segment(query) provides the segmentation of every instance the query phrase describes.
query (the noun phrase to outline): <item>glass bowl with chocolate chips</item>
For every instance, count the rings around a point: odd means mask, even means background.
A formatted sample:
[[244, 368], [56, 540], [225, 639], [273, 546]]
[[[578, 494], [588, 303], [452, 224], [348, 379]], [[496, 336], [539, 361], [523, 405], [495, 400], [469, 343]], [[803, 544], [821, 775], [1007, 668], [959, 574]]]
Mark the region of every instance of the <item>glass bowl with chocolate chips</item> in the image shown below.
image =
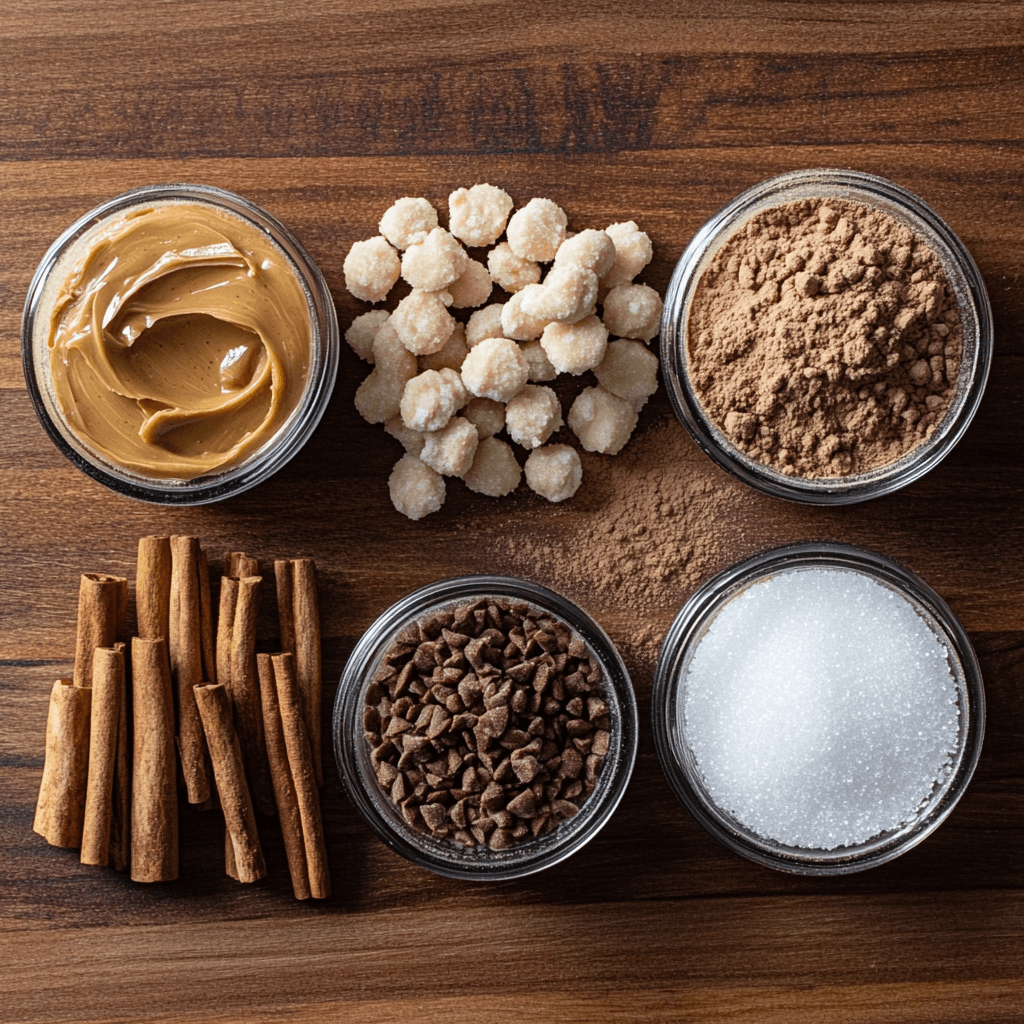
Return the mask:
[[814, 169], [792, 172], [764, 181], [741, 194], [700, 229], [678, 262], [666, 295], [661, 328], [662, 371], [674, 410], [700, 446], [715, 462], [758, 490], [793, 501], [825, 505], [852, 503], [888, 494], [916, 480], [940, 462], [964, 434], [980, 403], [992, 357], [993, 331], [989, 301], [980, 272], [966, 248], [943, 219], [914, 194], [883, 178], [854, 171]]
[[336, 760], [348, 795], [373, 830], [393, 849], [414, 863], [445, 876], [473, 880], [501, 880], [524, 876], [559, 863], [593, 838], [615, 810], [628, 784], [637, 751], [637, 708], [629, 676], [615, 646], [597, 623], [564, 597], [535, 583], [483, 574], [444, 580], [415, 591], [388, 609], [360, 639], [343, 672], [335, 704], [333, 730]]

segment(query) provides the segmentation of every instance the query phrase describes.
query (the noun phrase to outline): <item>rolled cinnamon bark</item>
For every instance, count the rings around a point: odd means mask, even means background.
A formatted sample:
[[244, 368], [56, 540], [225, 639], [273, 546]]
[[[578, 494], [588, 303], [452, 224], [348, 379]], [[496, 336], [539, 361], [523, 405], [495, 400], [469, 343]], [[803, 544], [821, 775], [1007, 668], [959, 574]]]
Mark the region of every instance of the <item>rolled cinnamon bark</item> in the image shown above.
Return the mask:
[[[128, 684], [130, 668], [126, 663], [119, 712], [113, 793], [110, 847], [110, 856], [115, 870], [122, 872], [130, 869], [130, 821], [131, 787], [130, 781], [131, 741], [129, 726], [130, 716], [130, 688]], [[120, 651], [125, 658], [127, 654], [126, 643], [119, 642], [114, 645], [114, 650]]]
[[54, 683], [51, 692], [47, 722], [44, 768], [38, 797], [33, 829], [52, 845], [62, 847], [76, 847], [81, 846], [87, 785], [91, 699], [91, 688], [74, 686], [71, 679], [61, 679]]
[[178, 724], [177, 741], [189, 803], [202, 804], [210, 799], [205, 763], [206, 759], [203, 731], [195, 701], [194, 687], [203, 682], [198, 537], [172, 536], [170, 541], [172, 558], [169, 649], [172, 679], [178, 698]]
[[293, 593], [294, 581], [293, 562], [289, 559], [282, 559], [274, 561], [281, 651], [295, 654], [295, 627]]
[[303, 838], [311, 896], [315, 898], [327, 898], [330, 894], [330, 881], [318, 794], [312, 762], [312, 753], [305, 727], [305, 720], [295, 675], [294, 658], [289, 652], [273, 656], [272, 660], [283, 733], [302, 826]]
[[282, 651], [294, 653], [297, 679], [302, 700], [307, 732], [311, 744], [314, 770], [318, 786], [322, 786], [321, 728], [322, 674], [321, 638], [315, 562], [311, 559], [275, 560], [278, 607]]
[[266, 743], [272, 783], [294, 894], [300, 901], [311, 896], [300, 814], [285, 743], [277, 694], [273, 664], [270, 654], [259, 654], [257, 659]]
[[207, 556], [205, 551], [199, 548], [197, 565], [199, 585], [201, 654], [202, 658], [202, 680], [213, 684], [218, 681], [216, 675], [216, 657], [211, 588]]
[[152, 639], [169, 636], [170, 585], [171, 581], [171, 550], [169, 537], [147, 536], [139, 539], [136, 579], [136, 604], [138, 637]]
[[117, 643], [125, 644], [129, 638], [127, 631], [128, 582], [127, 577], [117, 577], [118, 581], [117, 602], [117, 617], [115, 635], [115, 647]]
[[170, 881], [178, 877], [178, 820], [175, 775], [173, 693], [166, 639], [133, 638], [131, 650], [134, 744], [131, 822], [131, 878], [140, 882]]
[[293, 564], [294, 583], [293, 594], [295, 629], [295, 671], [303, 708], [317, 786], [323, 786], [321, 750], [321, 711], [322, 689], [321, 635], [315, 564], [313, 559], [294, 559]]
[[225, 685], [230, 696], [232, 692], [231, 679], [231, 655], [234, 621], [238, 598], [238, 580], [225, 575], [221, 580], [219, 600], [219, 609], [215, 649], [216, 671], [216, 681]]
[[91, 687], [93, 660], [93, 651], [98, 647], [108, 648], [119, 639], [118, 634], [123, 628], [126, 596], [126, 580], [121, 577], [90, 573], [81, 575], [79, 595], [78, 621], [75, 662], [73, 676], [74, 685], [81, 687]]
[[195, 696], [206, 736], [221, 804], [231, 842], [238, 880], [247, 884], [265, 876], [266, 869], [258, 835], [252, 803], [246, 782], [239, 742], [232, 720], [232, 712], [226, 689], [223, 684], [196, 686]]
[[260, 576], [258, 559], [247, 555], [243, 552], [229, 552], [226, 558], [227, 575], [238, 579]]
[[123, 651], [98, 647], [94, 652], [92, 680], [91, 722], [89, 748], [88, 778], [80, 861], [84, 864], [106, 865], [109, 861], [119, 720], [125, 680]]
[[238, 580], [238, 597], [232, 629], [230, 690], [239, 740], [254, 804], [261, 813], [274, 815], [275, 809], [264, 736], [262, 713], [256, 662], [256, 628], [262, 579], [258, 577], [247, 577]]

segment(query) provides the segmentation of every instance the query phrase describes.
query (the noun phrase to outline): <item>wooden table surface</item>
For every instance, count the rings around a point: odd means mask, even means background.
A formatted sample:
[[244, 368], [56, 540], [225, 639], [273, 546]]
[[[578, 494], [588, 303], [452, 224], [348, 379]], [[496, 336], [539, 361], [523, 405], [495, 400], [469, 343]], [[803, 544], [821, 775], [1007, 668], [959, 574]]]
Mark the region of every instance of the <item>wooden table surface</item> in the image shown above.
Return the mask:
[[[619, 3], [267, 2], [4, 0], [0, 21], [0, 1013], [2, 1021], [425, 1021], [465, 1020], [839, 1022], [1024, 1021], [1024, 397], [1024, 7], [1014, 3]], [[923, 196], [962, 237], [984, 273], [995, 313], [995, 362], [980, 413], [955, 451], [925, 479], [884, 500], [835, 511], [794, 506], [758, 495], [723, 475], [695, 449], [661, 392], [644, 411], [630, 450], [671, 453], [665, 479], [688, 493], [713, 496], [713, 516], [678, 520], [691, 536], [652, 535], [658, 561], [680, 571], [635, 601], [636, 588], [602, 588], [575, 543], [615, 514], [646, 464], [637, 456], [562, 507], [523, 492], [500, 504], [453, 486], [443, 512], [414, 525], [391, 510], [384, 484], [398, 447], [355, 415], [351, 399], [365, 368], [346, 347], [334, 398], [310, 443], [277, 477], [241, 497], [194, 510], [152, 507], [117, 496], [73, 469], [44, 435], [25, 391], [19, 352], [20, 311], [33, 269], [54, 237], [81, 213], [125, 188], [172, 179], [211, 183], [249, 196], [291, 227], [322, 268], [345, 326], [360, 308], [343, 289], [342, 260], [396, 196], [423, 194], [442, 206], [452, 188], [490, 180], [522, 202], [537, 194], [560, 202], [578, 227], [634, 218], [651, 234], [657, 255], [645, 279], [664, 290], [675, 261], [701, 223], [746, 186], [788, 169], [833, 165], [883, 174]], [[437, 878], [388, 851], [359, 819], [328, 760], [324, 812], [335, 896], [323, 906], [293, 901], [279, 837], [265, 829], [270, 877], [248, 888], [225, 878], [216, 815], [182, 812], [180, 881], [144, 887], [47, 845], [32, 830], [50, 682], [71, 669], [78, 574], [86, 570], [133, 574], [136, 539], [146, 533], [198, 533], [213, 552], [243, 549], [262, 558], [312, 553], [321, 567], [327, 712], [347, 653], [379, 612], [414, 587], [451, 574], [499, 569], [557, 585], [594, 614], [624, 650], [640, 703], [642, 734], [635, 774], [618, 812], [591, 845], [559, 866], [521, 881], [479, 886]], [[839, 880], [796, 878], [750, 864], [713, 841], [674, 799], [655, 759], [649, 724], [652, 665], [666, 627], [694, 585], [737, 559], [779, 543], [825, 537], [868, 545], [910, 566], [941, 592], [969, 631], [984, 670], [989, 714], [984, 750], [970, 789], [939, 832], [892, 864]], [[620, 536], [624, 571], [643, 571], [644, 538]]]

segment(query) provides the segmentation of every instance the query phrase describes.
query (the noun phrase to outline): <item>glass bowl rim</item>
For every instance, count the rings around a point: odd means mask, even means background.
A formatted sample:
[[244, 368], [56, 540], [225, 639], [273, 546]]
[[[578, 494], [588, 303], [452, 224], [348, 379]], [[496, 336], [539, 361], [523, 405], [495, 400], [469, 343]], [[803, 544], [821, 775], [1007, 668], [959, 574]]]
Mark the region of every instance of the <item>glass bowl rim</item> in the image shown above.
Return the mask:
[[[762, 180], [734, 197], [699, 229], [676, 263], [666, 292], [660, 328], [662, 374], [673, 410], [705, 454], [729, 473], [758, 490], [794, 502], [819, 505], [851, 504], [890, 494], [916, 481], [943, 460], [965, 433], [980, 406], [991, 367], [994, 347], [994, 329], [990, 302], [981, 272], [967, 248], [944, 219], [916, 194], [888, 179], [861, 171], [825, 167], [794, 170]], [[973, 353], [973, 369], [958, 409], [939, 433], [886, 466], [847, 478], [786, 476], [741, 455], [705, 414], [689, 380], [686, 357], [680, 351], [688, 344], [687, 325], [691, 303], [703, 274], [703, 264], [753, 212], [786, 202], [791, 192], [803, 193], [813, 184], [845, 189], [854, 195], [840, 197], [882, 210], [885, 203], [898, 208], [930, 245], [935, 237], [940, 245], [939, 258], [954, 265], [960, 275], [976, 330], [969, 339], [965, 330], [964, 351]]]
[[[617, 648], [600, 625], [578, 605], [552, 589], [528, 580], [492, 574], [470, 574], [438, 580], [412, 591], [386, 609], [361, 636], [347, 662], [339, 681], [332, 717], [332, 740], [336, 763], [346, 794], [365, 822], [388, 847], [416, 865], [446, 877], [471, 881], [501, 881], [524, 877], [560, 863], [586, 845], [601, 830], [617, 809], [631, 778], [637, 754], [639, 731], [637, 704], [631, 681]], [[378, 781], [362, 772], [356, 746], [365, 744], [362, 728], [363, 696], [372, 671], [387, 645], [402, 628], [437, 608], [485, 596], [497, 596], [534, 605], [551, 612], [581, 636], [604, 668], [606, 689], [614, 691], [613, 732], [620, 739], [611, 777], [585, 801], [564, 838], [538, 850], [531, 840], [504, 851], [500, 862], [480, 860], [435, 857], [409, 826], [393, 824], [378, 811], [368, 792]]]
[[[220, 501], [251, 489], [278, 471], [305, 445], [324, 414], [337, 376], [340, 353], [340, 336], [335, 306], [322, 272], [305, 248], [284, 224], [257, 204], [236, 193], [215, 186], [185, 182], [168, 182], [135, 187], [112, 197], [78, 217], [51, 243], [35, 270], [26, 295], [21, 324], [22, 368], [36, 417], [60, 452], [79, 470], [116, 493], [147, 503], [169, 506], [195, 506]], [[310, 377], [300, 403], [290, 417], [266, 443], [242, 463], [221, 472], [183, 482], [145, 481], [141, 476], [119, 468], [94, 454], [90, 459], [86, 442], [72, 443], [52, 417], [37, 378], [34, 337], [36, 315], [49, 276], [69, 247], [102, 220], [147, 201], [208, 203], [244, 220], [267, 237], [281, 250], [297, 274], [309, 302], [312, 333]]]
[[[893, 560], [862, 547], [834, 542], [807, 542], [777, 547], [744, 559], [710, 578], [687, 600], [671, 624], [659, 654], [652, 691], [652, 726], [656, 752], [665, 777], [675, 796], [705, 830], [726, 847], [761, 865], [794, 874], [821, 876], [837, 876], [861, 871], [889, 862], [922, 842], [947, 819], [968, 786], [980, 756], [985, 730], [986, 704], [981, 670], [967, 633], [944, 600], [923, 579]], [[937, 635], [956, 664], [950, 667], [961, 696], [962, 738], [949, 784], [920, 817], [883, 839], [872, 839], [853, 847], [811, 852], [766, 840], [757, 842], [731, 825], [732, 816], [714, 805], [692, 778], [694, 770], [681, 752], [684, 739], [675, 723], [684, 665], [717, 612], [743, 589], [778, 572], [815, 567], [858, 571], [902, 594], [917, 610], [923, 608], [942, 632]]]

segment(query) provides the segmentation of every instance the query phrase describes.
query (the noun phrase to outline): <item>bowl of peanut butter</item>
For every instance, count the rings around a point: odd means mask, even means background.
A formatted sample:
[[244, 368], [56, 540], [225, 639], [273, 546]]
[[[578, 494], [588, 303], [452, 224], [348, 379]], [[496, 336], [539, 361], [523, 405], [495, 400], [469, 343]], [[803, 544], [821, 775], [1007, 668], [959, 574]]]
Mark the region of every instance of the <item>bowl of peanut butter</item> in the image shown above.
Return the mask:
[[284, 226], [247, 199], [207, 185], [169, 184], [132, 189], [84, 215], [55, 241], [39, 266], [28, 292], [22, 327], [23, 360], [28, 387], [41, 422], [59, 448], [84, 472], [120, 493], [153, 503], [195, 505], [220, 500], [255, 486], [291, 459], [314, 431], [329, 398], [337, 372], [339, 342], [335, 309], [323, 277], [305, 250]]

